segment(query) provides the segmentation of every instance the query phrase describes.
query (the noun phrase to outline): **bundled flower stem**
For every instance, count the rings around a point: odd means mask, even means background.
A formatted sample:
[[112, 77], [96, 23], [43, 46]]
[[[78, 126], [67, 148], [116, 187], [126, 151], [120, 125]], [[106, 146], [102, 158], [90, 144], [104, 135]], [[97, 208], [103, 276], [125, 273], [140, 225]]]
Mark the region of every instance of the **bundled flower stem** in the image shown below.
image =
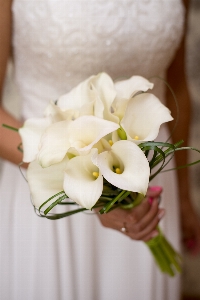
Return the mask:
[[[175, 251], [171, 244], [167, 240], [163, 234], [160, 228], [158, 226], [159, 235], [146, 242], [146, 243], [153, 256], [155, 261], [162, 272], [167, 274], [170, 276], [174, 276], [177, 272], [181, 272], [181, 258], [179, 253]], [[118, 207], [125, 209], [130, 209], [138, 205], [143, 201], [144, 197], [143, 195], [130, 193], [131, 192], [122, 191], [119, 195], [112, 200], [112, 204], [117, 203], [115, 202], [120, 201], [120, 205], [118, 202]], [[100, 210], [100, 213], [107, 213], [112, 206], [110, 202], [109, 204], [105, 205], [103, 209]]]
[[167, 273], [168, 275], [173, 276], [177, 273], [175, 272], [181, 272], [181, 257], [179, 253], [175, 251], [171, 244], [170, 244], [162, 233], [160, 229], [159, 230], [159, 235], [153, 238], [147, 242], [146, 243], [150, 250], [157, 264], [163, 273]]

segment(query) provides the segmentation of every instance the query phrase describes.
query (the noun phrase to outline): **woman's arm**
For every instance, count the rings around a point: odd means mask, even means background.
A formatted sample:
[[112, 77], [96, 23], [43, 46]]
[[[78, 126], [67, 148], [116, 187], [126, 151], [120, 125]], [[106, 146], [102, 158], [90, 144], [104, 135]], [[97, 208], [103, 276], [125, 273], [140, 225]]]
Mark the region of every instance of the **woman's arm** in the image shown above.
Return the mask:
[[[8, 60], [11, 52], [11, 46], [12, 24], [12, 19], [11, 8], [12, 0], [0, 0], [0, 104], [1, 104], [2, 93], [5, 76], [7, 65]], [[3, 109], [1, 105], [0, 106], [0, 156], [5, 159], [10, 161], [16, 164], [20, 163], [22, 160], [22, 154], [17, 150], [17, 146], [20, 144], [21, 140], [19, 135], [7, 129], [3, 128], [1, 124], [3, 123], [11, 125], [11, 126], [19, 128], [22, 124]]]
[[[179, 120], [175, 131], [172, 137], [174, 142], [176, 142], [183, 138], [184, 142], [183, 146], [188, 144], [190, 131], [191, 111], [191, 100], [189, 94], [186, 75], [185, 64], [185, 44], [187, 25], [187, 20], [189, 4], [189, 0], [185, 0], [184, 3], [186, 8], [186, 12], [185, 33], [182, 39], [180, 46], [172, 63], [168, 70], [167, 77], [167, 81], [172, 88], [177, 98], [179, 107]], [[190, 191], [189, 172], [188, 168], [177, 170], [180, 204], [181, 220], [182, 230], [182, 234], [185, 246], [192, 252], [200, 251], [200, 222], [196, 214], [193, 209], [190, 197]], [[175, 157], [177, 166], [184, 165], [188, 163], [188, 151], [180, 151]], [[168, 88], [166, 92], [167, 105], [172, 112], [172, 116], [176, 116], [176, 105], [171, 93]], [[170, 131], [173, 127], [173, 122], [169, 122]]]

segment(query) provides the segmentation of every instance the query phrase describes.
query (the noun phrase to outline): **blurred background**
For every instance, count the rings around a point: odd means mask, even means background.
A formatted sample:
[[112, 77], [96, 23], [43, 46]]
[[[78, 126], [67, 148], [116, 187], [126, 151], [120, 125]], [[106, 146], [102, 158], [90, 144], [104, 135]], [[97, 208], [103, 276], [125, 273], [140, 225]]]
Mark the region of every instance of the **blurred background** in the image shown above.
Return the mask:
[[[190, 7], [188, 27], [187, 42], [187, 58], [186, 62], [187, 66], [187, 71], [190, 93], [192, 101], [192, 121], [191, 128], [190, 145], [200, 149], [200, 0], [192, 0]], [[200, 299], [200, 255], [193, 257], [188, 255], [184, 252], [184, 258], [183, 283], [182, 287], [183, 289], [183, 295], [191, 296], [184, 299]], [[200, 164], [194, 166], [190, 168], [191, 179], [192, 197], [195, 207], [200, 217]], [[198, 154], [194, 152], [190, 154], [190, 160], [193, 161], [199, 159]]]
[[[192, 119], [190, 141], [190, 145], [200, 149], [200, 0], [191, 0], [189, 16], [187, 40], [187, 54], [186, 63], [188, 79], [192, 103], [192, 112], [193, 110]], [[200, 300], [200, 255], [195, 257], [184, 253], [183, 257], [184, 261], [184, 266], [182, 278], [182, 291], [184, 300]], [[12, 81], [13, 77], [11, 64], [8, 69], [8, 74], [4, 91], [5, 106], [10, 112], [16, 116], [18, 116], [19, 110], [19, 100], [17, 96], [17, 90]], [[200, 164], [190, 168], [191, 176], [192, 198], [196, 209], [200, 217]], [[190, 152], [190, 160], [193, 161], [199, 159], [198, 154]], [[0, 171], [1, 169], [1, 163], [0, 165]]]

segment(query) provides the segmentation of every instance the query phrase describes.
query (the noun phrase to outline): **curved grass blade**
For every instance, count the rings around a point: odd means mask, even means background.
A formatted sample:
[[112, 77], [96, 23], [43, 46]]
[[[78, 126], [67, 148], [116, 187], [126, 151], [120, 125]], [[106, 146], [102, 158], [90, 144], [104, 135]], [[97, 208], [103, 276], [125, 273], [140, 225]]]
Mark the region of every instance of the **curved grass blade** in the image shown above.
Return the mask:
[[13, 131], [19, 132], [18, 131], [20, 130], [17, 128], [13, 127], [6, 124], [2, 124], [2, 127], [9, 129]]
[[148, 147], [152, 147], [151, 150], [153, 150], [155, 146], [159, 147], [163, 147], [174, 148], [174, 144], [162, 142], [154, 142], [150, 141], [152, 142], [145, 142], [138, 145], [143, 151], [147, 149], [144, 148]]
[[21, 168], [21, 167], [24, 163], [25, 162], [20, 162], [18, 165], [20, 172], [26, 182], [28, 182], [28, 181], [23, 172]]
[[131, 192], [129, 191], [123, 191], [125, 190], [122, 191], [111, 201], [106, 204], [99, 212], [101, 214], [107, 213], [110, 209], [116, 202], [121, 200], [121, 201], [128, 196]]
[[78, 209], [67, 212], [55, 214], [45, 215], [46, 216], [41, 215], [44, 217], [45, 217], [50, 220], [55, 220], [70, 216], [77, 213], [82, 212], [88, 209], [84, 208], [80, 208]]
[[45, 215], [58, 204], [65, 199], [66, 199], [65, 195], [60, 197], [50, 205], [44, 212]]
[[[174, 153], [175, 149], [179, 147], [184, 141], [182, 140], [174, 144], [171, 144], [171, 147], [167, 147], [169, 148], [164, 151], [165, 155], [165, 157], [166, 157]], [[163, 159], [161, 155], [159, 155], [156, 159], [152, 167], [153, 168], [163, 160], [161, 159]]]
[[62, 194], [65, 194], [67, 199], [67, 196], [64, 191], [60, 191], [60, 192], [54, 195], [48, 199], [44, 202], [43, 203], [39, 208], [38, 210], [40, 214], [40, 212], [41, 208], [47, 203], [56, 197]]
[[[160, 162], [164, 160], [166, 156], [165, 153], [167, 153], [169, 151], [168, 149], [175, 149], [175, 147], [174, 145], [169, 143], [155, 142], [145, 142], [140, 144], [139, 143], [139, 147], [140, 147], [142, 151], [150, 151], [150, 150], [154, 151], [154, 154], [152, 158], [149, 163], [150, 169], [151, 169]], [[169, 148], [166, 150], [164, 151], [158, 147], [165, 148], [165, 147]], [[162, 169], [161, 167], [160, 172]]]
[[[195, 161], [191, 163], [185, 164], [187, 165], [177, 166], [177, 167], [161, 171], [164, 172], [166, 172], [174, 170], [176, 170], [184, 168], [200, 163], [200, 160], [196, 160], [198, 161]], [[197, 149], [193, 147], [183, 147], [179, 148], [176, 148], [175, 151], [190, 150], [196, 151], [196, 152], [200, 153], [200, 150]]]
[[154, 178], [155, 178], [158, 173], [160, 173], [161, 169], [162, 170], [165, 163], [165, 154], [160, 148], [156, 147], [157, 152], [159, 152], [163, 157], [162, 163], [160, 167], [154, 174], [149, 177], [149, 181], [150, 181]]
[[61, 201], [63, 202], [58, 203], [58, 205], [77, 205], [77, 203], [75, 202], [67, 202]]
[[22, 143], [20, 143], [17, 148], [22, 154], [23, 152]]

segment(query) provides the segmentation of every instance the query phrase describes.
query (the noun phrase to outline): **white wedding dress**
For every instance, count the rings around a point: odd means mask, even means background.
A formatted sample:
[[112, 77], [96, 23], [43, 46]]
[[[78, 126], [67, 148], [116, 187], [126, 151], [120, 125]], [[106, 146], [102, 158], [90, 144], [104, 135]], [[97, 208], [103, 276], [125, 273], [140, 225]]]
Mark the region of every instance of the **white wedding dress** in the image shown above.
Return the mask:
[[[105, 71], [114, 79], [139, 75], [149, 78], [159, 75], [163, 76], [173, 57], [181, 38], [184, 19], [184, 10], [180, 0], [71, 0], [13, 0], [13, 40], [15, 77], [22, 103], [21, 118], [24, 120], [31, 117], [41, 116], [48, 101], [56, 99], [90, 75]], [[169, 278], [159, 272], [145, 243], [132, 241], [120, 232], [102, 227], [96, 215], [83, 213], [56, 221], [52, 221], [36, 216], [31, 205], [28, 187], [18, 168], [10, 163], [4, 162], [1, 176], [0, 189], [0, 300], [120, 300], [179, 300], [179, 276]], [[161, 205], [166, 208], [167, 214], [161, 223], [165, 234], [175, 247], [179, 250], [179, 224], [174, 173], [165, 173], [154, 180], [157, 185], [162, 185], [164, 189]], [[155, 92], [163, 99], [164, 89], [161, 81], [157, 80]], [[167, 135], [164, 128], [160, 140], [164, 141]]]

